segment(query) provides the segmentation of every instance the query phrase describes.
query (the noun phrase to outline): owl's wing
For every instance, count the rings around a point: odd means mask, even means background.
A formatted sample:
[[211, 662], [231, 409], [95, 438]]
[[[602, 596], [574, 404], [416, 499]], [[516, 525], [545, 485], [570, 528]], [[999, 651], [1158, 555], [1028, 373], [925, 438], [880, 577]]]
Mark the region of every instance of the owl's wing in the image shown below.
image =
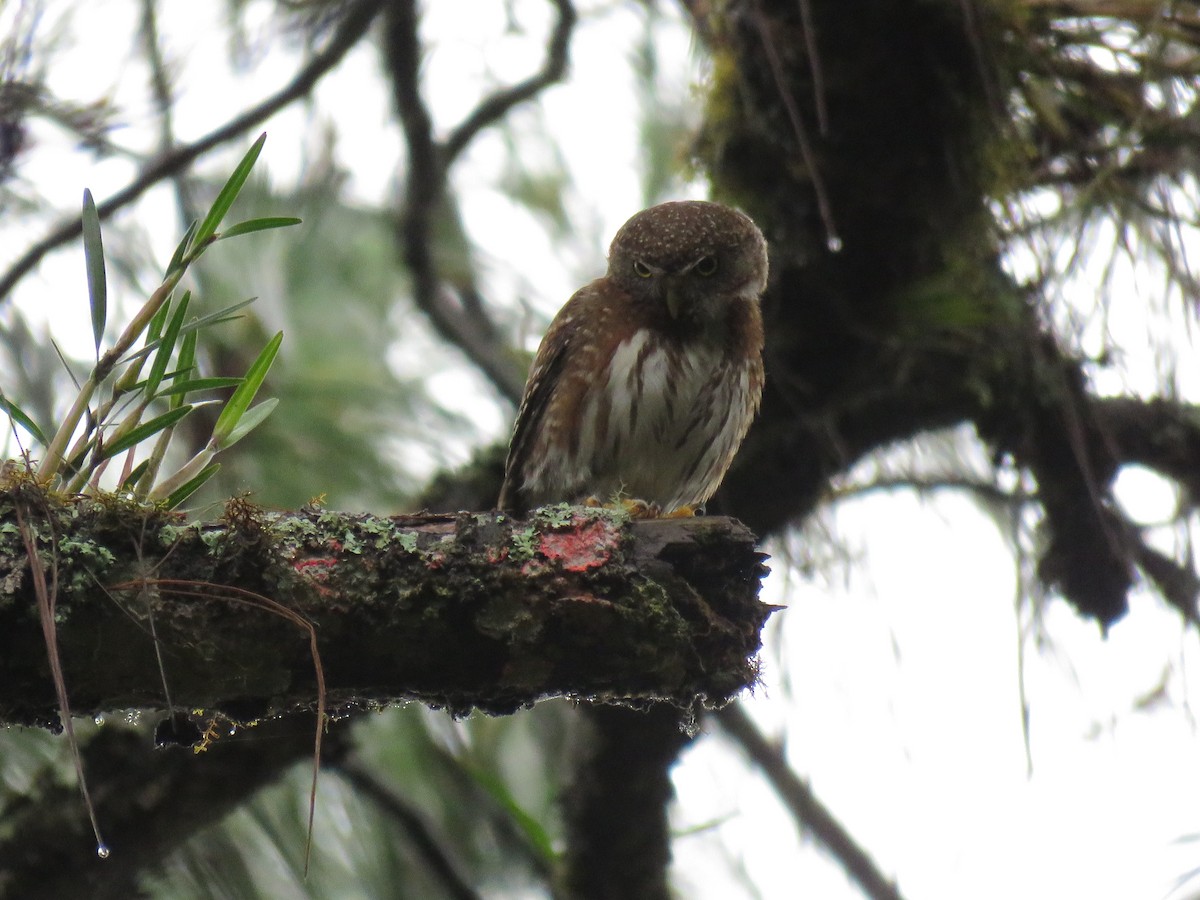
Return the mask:
[[568, 309], [572, 304], [568, 303], [555, 319], [540, 346], [527, 382], [511, 438], [505, 468], [505, 476], [498, 502], [499, 510], [524, 511], [516, 501], [521, 488], [530, 452], [541, 429], [555, 389], [562, 381], [561, 377], [570, 353], [574, 330]]

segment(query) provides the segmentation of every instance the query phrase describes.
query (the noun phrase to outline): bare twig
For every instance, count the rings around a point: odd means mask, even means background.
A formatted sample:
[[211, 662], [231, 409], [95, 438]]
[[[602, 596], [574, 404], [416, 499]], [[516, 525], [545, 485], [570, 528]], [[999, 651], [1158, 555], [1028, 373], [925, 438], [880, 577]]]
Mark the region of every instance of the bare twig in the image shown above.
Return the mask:
[[432, 122], [420, 91], [419, 74], [421, 47], [418, 31], [419, 13], [413, 0], [401, 0], [389, 7], [386, 44], [396, 106], [402, 122], [408, 150], [408, 171], [400, 233], [405, 259], [413, 279], [414, 299], [442, 337], [460, 349], [514, 405], [519, 400], [524, 384], [524, 369], [509, 352], [472, 284], [452, 290], [439, 275], [431, 247], [434, 221], [441, 208], [447, 205], [446, 182], [450, 166], [481, 130], [500, 119], [516, 105], [530, 99], [563, 77], [567, 64], [569, 40], [577, 16], [569, 0], [554, 0], [559, 18], [549, 39], [543, 67], [529, 78], [483, 99], [442, 144], [434, 140]]
[[[157, 10], [158, 0], [142, 0], [142, 14], [140, 28], [140, 37], [150, 73], [151, 90], [153, 95], [159, 124], [158, 154], [168, 155], [175, 148], [174, 118], [174, 93], [170, 75], [160, 44]], [[184, 170], [180, 169], [173, 173], [172, 180], [177, 206], [182, 218], [182, 228], [186, 230], [188, 223], [197, 216], [193, 213], [188, 182]]]
[[809, 788], [789, 766], [779, 748], [770, 743], [738, 705], [732, 704], [716, 713], [721, 726], [741, 747], [772, 785], [801, 828], [808, 830], [833, 854], [853, 881], [873, 900], [903, 900], [896, 885], [884, 876], [867, 853], [820, 802]]
[[[285, 87], [259, 104], [249, 109], [194, 143], [180, 146], [154, 161], [129, 185], [98, 205], [97, 210], [102, 220], [136, 199], [149, 188], [182, 169], [206, 152], [250, 130], [293, 101], [308, 94], [319, 79], [339, 62], [345, 54], [364, 34], [383, 4], [383, 0], [362, 0], [348, 12], [325, 49], [310, 60]], [[27, 250], [0, 279], [0, 304], [6, 300], [19, 280], [31, 271], [47, 253], [80, 236], [82, 232], [81, 218], [75, 217], [59, 225]]]
[[815, 22], [810, 0], [799, 0], [798, 4], [813, 91], [813, 99], [818, 125], [818, 132], [823, 137], [828, 137], [830, 132], [823, 70], [820, 61]]
[[515, 106], [535, 96], [546, 88], [562, 79], [566, 72], [570, 37], [577, 18], [570, 0], [552, 0], [557, 10], [558, 19], [549, 40], [542, 68], [535, 74], [513, 86], [500, 90], [481, 101], [469, 115], [453, 130], [442, 146], [442, 164], [448, 167], [483, 128], [497, 121]]

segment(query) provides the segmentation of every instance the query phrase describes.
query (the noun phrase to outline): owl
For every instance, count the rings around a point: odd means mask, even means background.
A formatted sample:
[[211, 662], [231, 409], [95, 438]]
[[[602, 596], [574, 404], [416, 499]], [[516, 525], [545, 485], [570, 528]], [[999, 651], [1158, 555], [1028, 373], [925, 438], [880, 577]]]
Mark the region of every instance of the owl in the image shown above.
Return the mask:
[[557, 314], [542, 341], [529, 376], [511, 438], [499, 508], [521, 514], [544, 503], [622, 501], [643, 514], [691, 515], [717, 490], [758, 409], [764, 376], [762, 360], [763, 330], [759, 302], [769, 272], [766, 241], [754, 222], [741, 212], [709, 201], [666, 202], [637, 213], [619, 229], [610, 246], [607, 274], [577, 291]]

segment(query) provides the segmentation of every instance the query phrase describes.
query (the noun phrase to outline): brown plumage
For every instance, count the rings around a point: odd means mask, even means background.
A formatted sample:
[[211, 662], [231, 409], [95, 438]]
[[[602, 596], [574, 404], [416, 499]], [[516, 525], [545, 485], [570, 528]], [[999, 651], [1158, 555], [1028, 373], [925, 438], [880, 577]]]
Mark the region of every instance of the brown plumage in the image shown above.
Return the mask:
[[510, 444], [499, 508], [521, 513], [550, 502], [624, 498], [643, 501], [664, 512], [702, 505], [717, 489], [758, 408], [763, 379], [762, 351], [763, 333], [758, 300], [767, 278], [766, 242], [748, 216], [717, 203], [684, 201], [661, 204], [634, 215], [617, 233], [610, 247], [608, 273], [579, 290], [557, 314], [542, 342], [529, 375]]

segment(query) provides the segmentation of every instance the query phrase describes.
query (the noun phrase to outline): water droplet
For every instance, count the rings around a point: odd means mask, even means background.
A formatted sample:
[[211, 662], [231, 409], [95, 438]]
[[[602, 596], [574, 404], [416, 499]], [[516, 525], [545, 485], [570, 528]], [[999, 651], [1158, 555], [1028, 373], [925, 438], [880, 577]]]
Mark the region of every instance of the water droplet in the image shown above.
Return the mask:
[[839, 253], [843, 248], [843, 241], [839, 236], [831, 234], [827, 239], [827, 249], [832, 253]]
[[101, 859], [107, 859], [110, 855], [110, 849], [103, 843], [98, 843], [96, 850], [97, 856]]
[[94, 717], [94, 724], [99, 727], [105, 725], [105, 716], [102, 714], [96, 714]]

